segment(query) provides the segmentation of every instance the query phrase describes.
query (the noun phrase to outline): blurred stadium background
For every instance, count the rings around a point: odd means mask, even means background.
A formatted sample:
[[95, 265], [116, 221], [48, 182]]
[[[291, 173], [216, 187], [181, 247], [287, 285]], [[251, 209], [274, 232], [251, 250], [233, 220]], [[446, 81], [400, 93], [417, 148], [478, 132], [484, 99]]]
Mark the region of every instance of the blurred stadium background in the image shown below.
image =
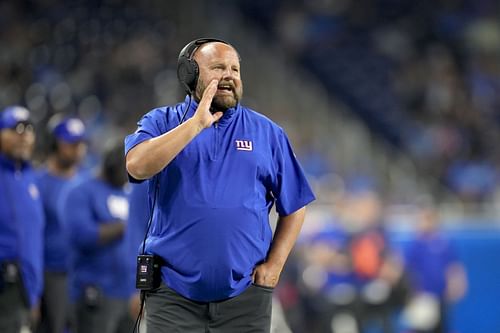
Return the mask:
[[[177, 55], [182, 46], [194, 38], [211, 36], [227, 40], [238, 49], [242, 57], [242, 73], [245, 89], [244, 103], [273, 119], [286, 129], [319, 198], [309, 211], [302, 237], [290, 265], [298, 270], [293, 288], [299, 295], [304, 290], [302, 278], [306, 280], [304, 259], [313, 239], [331, 226], [333, 220], [342, 220], [345, 198], [365, 189], [375, 192], [382, 201], [382, 221], [392, 248], [404, 252], [406, 242], [415, 235], [417, 211], [423, 201], [437, 206], [444, 234], [450, 239], [467, 271], [469, 285], [465, 297], [451, 307], [451, 331], [463, 333], [500, 333], [497, 298], [500, 294], [500, 266], [495, 258], [500, 251], [499, 129], [500, 125], [500, 3], [495, 0], [444, 0], [426, 1], [382, 0], [219, 0], [211, 1], [39, 0], [5, 0], [0, 2], [0, 107], [15, 104], [25, 105], [34, 113], [38, 137], [37, 161], [43, 160], [45, 125], [52, 114], [62, 112], [82, 117], [91, 134], [87, 166], [96, 165], [104, 142], [122, 137], [135, 129], [135, 124], [142, 114], [155, 106], [178, 102], [183, 96], [176, 77]], [[296, 305], [288, 292], [281, 292], [281, 300], [292, 331], [320, 332], [309, 319], [319, 315], [309, 300]]]

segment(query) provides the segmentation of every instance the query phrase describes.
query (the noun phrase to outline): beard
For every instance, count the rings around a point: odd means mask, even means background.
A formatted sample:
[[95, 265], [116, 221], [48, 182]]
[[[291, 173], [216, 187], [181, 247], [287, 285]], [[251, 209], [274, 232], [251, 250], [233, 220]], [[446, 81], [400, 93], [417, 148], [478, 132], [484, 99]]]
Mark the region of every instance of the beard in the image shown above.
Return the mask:
[[[223, 112], [230, 108], [234, 108], [238, 103], [241, 99], [243, 93], [243, 89], [241, 83], [237, 88], [234, 84], [226, 82], [220, 82], [219, 85], [223, 84], [227, 84], [231, 85], [232, 89], [231, 90], [232, 94], [228, 95], [225, 94], [221, 95], [216, 93], [212, 101], [211, 105], [211, 109], [214, 109], [216, 111], [221, 111]], [[197, 102], [200, 101], [207, 86], [203, 81], [199, 81], [196, 87], [196, 92]]]

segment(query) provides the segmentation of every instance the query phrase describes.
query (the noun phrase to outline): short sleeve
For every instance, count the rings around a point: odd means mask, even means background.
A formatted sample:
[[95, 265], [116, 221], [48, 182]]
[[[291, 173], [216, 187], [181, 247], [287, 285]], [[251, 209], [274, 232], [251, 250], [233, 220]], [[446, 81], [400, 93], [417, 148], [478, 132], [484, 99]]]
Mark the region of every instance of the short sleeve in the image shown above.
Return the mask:
[[[166, 132], [167, 132], [166, 114], [165, 109], [155, 109], [144, 115], [141, 119], [137, 124], [138, 126], [135, 132], [127, 136], [124, 141], [125, 153], [125, 157], [129, 151], [137, 145], [145, 141], [158, 136]], [[144, 180], [138, 180], [134, 178], [130, 174], [128, 175], [130, 183], [142, 183]]]
[[272, 185], [272, 190], [273, 194], [276, 199], [276, 210], [280, 216], [284, 216], [289, 215], [313, 201], [315, 197], [311, 188], [297, 159], [293, 151], [287, 136], [282, 129], [278, 134], [277, 139], [276, 146], [273, 152], [274, 179]]
[[134, 147], [139, 144], [147, 140], [158, 136], [162, 134], [161, 127], [162, 124], [158, 121], [162, 118], [159, 118], [161, 110], [153, 110], [146, 114], [141, 119], [137, 124], [138, 126], [135, 132], [129, 135], [125, 139], [125, 155]]

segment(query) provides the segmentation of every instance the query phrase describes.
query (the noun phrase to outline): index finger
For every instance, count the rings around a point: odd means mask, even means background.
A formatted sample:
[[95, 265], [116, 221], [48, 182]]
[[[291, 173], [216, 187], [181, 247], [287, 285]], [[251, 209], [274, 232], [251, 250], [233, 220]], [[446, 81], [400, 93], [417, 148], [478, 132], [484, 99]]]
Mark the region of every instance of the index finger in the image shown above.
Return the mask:
[[201, 99], [200, 104], [203, 103], [211, 103], [212, 100], [217, 90], [218, 82], [219, 81], [215, 79], [211, 81], [205, 89], [203, 93], [203, 95]]

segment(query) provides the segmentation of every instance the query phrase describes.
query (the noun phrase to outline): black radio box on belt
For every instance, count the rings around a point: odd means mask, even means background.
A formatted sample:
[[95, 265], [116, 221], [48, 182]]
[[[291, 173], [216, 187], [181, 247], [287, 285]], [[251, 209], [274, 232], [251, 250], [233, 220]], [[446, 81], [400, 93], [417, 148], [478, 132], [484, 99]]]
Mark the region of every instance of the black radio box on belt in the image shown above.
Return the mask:
[[161, 266], [163, 261], [160, 257], [152, 255], [138, 255], [137, 258], [136, 283], [136, 288], [140, 290], [147, 291], [155, 289], [159, 287], [161, 282]]

